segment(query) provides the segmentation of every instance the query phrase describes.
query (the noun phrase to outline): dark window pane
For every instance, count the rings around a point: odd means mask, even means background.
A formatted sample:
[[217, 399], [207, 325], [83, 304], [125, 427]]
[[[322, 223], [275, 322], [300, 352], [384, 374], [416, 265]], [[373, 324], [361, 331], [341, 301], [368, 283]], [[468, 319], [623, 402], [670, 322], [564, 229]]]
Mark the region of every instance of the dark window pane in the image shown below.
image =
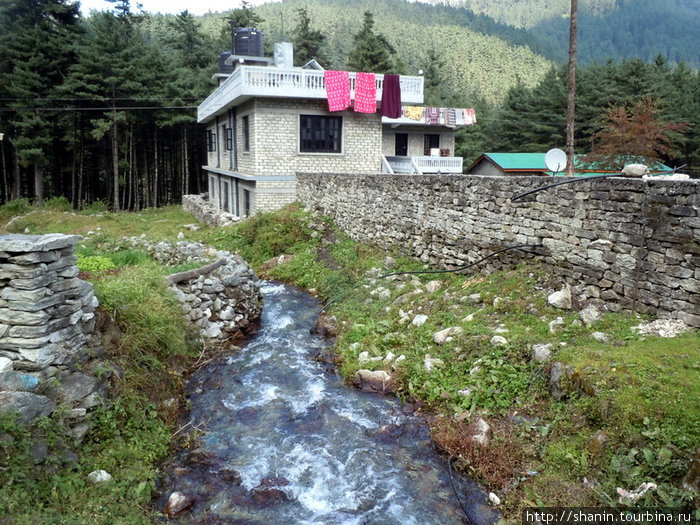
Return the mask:
[[336, 116], [306, 115], [300, 115], [300, 152], [325, 153], [341, 153], [342, 145], [342, 117]]

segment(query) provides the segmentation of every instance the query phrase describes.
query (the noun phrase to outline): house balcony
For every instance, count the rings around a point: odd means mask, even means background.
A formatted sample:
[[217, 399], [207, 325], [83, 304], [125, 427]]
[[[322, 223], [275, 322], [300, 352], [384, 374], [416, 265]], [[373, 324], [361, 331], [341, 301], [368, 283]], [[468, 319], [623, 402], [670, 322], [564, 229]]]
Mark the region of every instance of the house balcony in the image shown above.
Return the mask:
[[457, 174], [461, 174], [463, 169], [463, 157], [435, 156], [384, 156], [382, 163], [382, 173], [399, 174], [430, 174], [434, 173]]
[[[240, 101], [253, 97], [302, 98], [311, 99], [327, 99], [323, 71], [298, 68], [285, 68], [241, 65], [203, 102], [198, 107], [197, 122], [201, 122], [221, 112], [233, 102]], [[401, 98], [403, 104], [421, 104], [423, 100], [423, 76], [400, 76]], [[376, 74], [377, 101], [381, 101], [384, 75]], [[356, 73], [350, 72], [351, 96], [354, 100], [354, 94]]]

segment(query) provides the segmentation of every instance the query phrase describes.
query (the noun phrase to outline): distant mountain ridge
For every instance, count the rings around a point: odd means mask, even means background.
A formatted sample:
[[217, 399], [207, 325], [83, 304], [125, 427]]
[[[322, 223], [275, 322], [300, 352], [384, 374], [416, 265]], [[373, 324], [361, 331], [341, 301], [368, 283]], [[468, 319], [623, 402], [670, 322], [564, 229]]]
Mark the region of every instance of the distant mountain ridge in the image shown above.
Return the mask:
[[[581, 62], [602, 61], [609, 59], [639, 58], [646, 61], [652, 61], [659, 55], [671, 63], [685, 62], [694, 69], [700, 67], [700, 0], [588, 0], [579, 3], [578, 57]], [[500, 23], [519, 28], [527, 29], [538, 43], [533, 49], [544, 54], [549, 58], [560, 62], [566, 60], [569, 23], [570, 0], [446, 0], [449, 5], [468, 9], [476, 13], [487, 16]], [[441, 4], [444, 0], [418, 0], [431, 4]]]

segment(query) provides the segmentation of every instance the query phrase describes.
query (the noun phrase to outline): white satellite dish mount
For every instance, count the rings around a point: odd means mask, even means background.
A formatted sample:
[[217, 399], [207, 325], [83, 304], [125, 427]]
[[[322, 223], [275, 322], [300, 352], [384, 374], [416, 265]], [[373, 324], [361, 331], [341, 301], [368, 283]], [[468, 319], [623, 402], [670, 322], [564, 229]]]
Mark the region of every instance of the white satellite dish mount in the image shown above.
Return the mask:
[[562, 150], [557, 148], [553, 148], [548, 151], [545, 156], [545, 164], [548, 170], [555, 174], [562, 171], [566, 168], [567, 160], [566, 153]]

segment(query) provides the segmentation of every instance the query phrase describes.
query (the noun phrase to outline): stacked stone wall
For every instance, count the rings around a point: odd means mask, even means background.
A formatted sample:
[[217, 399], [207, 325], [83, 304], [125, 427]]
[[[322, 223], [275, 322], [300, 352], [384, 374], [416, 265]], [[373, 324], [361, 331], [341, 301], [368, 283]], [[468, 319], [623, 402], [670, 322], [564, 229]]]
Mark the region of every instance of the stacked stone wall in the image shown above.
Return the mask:
[[99, 339], [95, 334], [95, 312], [98, 302], [94, 294], [92, 284], [78, 278], [77, 258], [74, 254], [74, 248], [80, 237], [56, 234], [37, 236], [9, 234], [0, 236], [0, 410], [17, 412], [21, 421], [27, 422], [36, 417], [50, 414], [60, 402], [66, 403], [71, 409], [68, 414], [74, 425], [74, 437], [80, 438], [88, 428], [81, 422], [87, 410], [99, 403], [99, 395], [106, 388], [96, 378], [76, 371], [85, 361], [87, 349], [99, 347]]
[[193, 215], [197, 220], [210, 226], [229, 226], [239, 220], [237, 216], [219, 209], [216, 206], [209, 198], [209, 193], [201, 194], [190, 194], [182, 196], [182, 204], [183, 210]]
[[162, 241], [156, 243], [140, 238], [135, 237], [126, 240], [132, 247], [146, 250], [155, 259], [164, 265], [171, 266], [194, 262], [205, 268], [213, 263], [218, 265], [203, 273], [198, 273], [189, 278], [171, 282], [171, 287], [177, 299], [183, 307], [184, 314], [188, 322], [197, 327], [204, 340], [211, 343], [220, 343], [236, 339], [243, 335], [260, 316], [262, 311], [262, 299], [259, 280], [251, 268], [240, 256], [195, 242], [182, 241], [175, 244]]
[[414, 176], [311, 174], [297, 174], [297, 194], [302, 203], [332, 217], [352, 238], [388, 249], [398, 249], [435, 267], [454, 268], [473, 262], [493, 251], [518, 244], [530, 244], [537, 248], [505, 253], [489, 261], [486, 268], [498, 268], [537, 254], [553, 271], [571, 284], [584, 284], [586, 299], [599, 301], [610, 311], [629, 310], [682, 320], [692, 326], [700, 326], [700, 198], [698, 181], [618, 178], [587, 180], [552, 188], [515, 201], [513, 196], [554, 181], [537, 177], [495, 177], [434, 175]]

